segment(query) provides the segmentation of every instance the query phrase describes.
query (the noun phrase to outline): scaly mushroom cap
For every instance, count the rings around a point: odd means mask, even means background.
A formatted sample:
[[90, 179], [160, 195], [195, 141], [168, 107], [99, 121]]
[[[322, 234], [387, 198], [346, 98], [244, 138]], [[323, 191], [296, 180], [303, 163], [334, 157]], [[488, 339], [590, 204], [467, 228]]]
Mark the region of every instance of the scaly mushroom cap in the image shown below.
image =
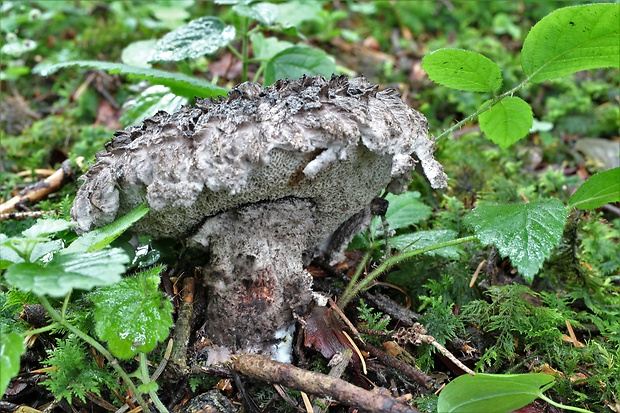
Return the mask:
[[427, 122], [423, 115], [409, 108], [392, 89], [380, 92], [363, 78], [332, 77], [329, 81], [320, 76], [290, 80], [282, 80], [264, 89], [258, 84], [246, 82], [233, 89], [225, 99], [219, 101], [198, 99], [195, 107], [185, 107], [172, 114], [160, 112], [139, 126], [119, 131], [103, 152], [99, 153], [95, 164], [83, 178], [84, 183], [78, 192], [71, 215], [82, 232], [107, 223], [141, 203], [148, 203], [150, 210], [147, 217], [135, 224], [134, 231], [158, 237], [182, 238], [192, 235], [210, 216], [248, 204], [291, 197], [310, 200], [316, 207], [316, 221], [320, 225], [308, 233], [308, 247], [319, 245], [344, 222], [361, 210], [394, 179], [406, 177], [414, 165], [414, 154], [434, 189], [445, 186], [447, 179], [442, 167], [433, 157], [433, 142], [427, 138]]

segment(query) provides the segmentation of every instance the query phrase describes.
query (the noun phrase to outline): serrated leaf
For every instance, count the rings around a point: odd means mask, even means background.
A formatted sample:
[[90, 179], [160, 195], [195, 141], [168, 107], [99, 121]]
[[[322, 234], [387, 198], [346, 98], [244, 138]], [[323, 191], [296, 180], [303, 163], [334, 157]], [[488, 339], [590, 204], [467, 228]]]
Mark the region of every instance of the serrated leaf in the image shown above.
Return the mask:
[[522, 50], [522, 67], [525, 73], [530, 77], [530, 81], [537, 83], [585, 70], [608, 67], [618, 67], [620, 63], [620, 15], [620, 4], [588, 4], [558, 9], [542, 19], [532, 28], [524, 42]]
[[23, 343], [23, 337], [18, 334], [13, 332], [14, 333], [4, 333], [0, 335], [0, 399], [2, 399], [9, 384], [11, 379], [19, 373], [20, 367], [20, 357], [25, 353], [26, 349]]
[[159, 274], [164, 267], [159, 266], [132, 277], [123, 279], [119, 284], [93, 292], [90, 297], [94, 304], [95, 331], [101, 340], [107, 341], [110, 351], [117, 357], [123, 359], [132, 358], [138, 351], [146, 353], [152, 350], [157, 343], [166, 339], [172, 324], [171, 314], [173, 309], [169, 299], [163, 297], [162, 293], [158, 288], [160, 281]]
[[533, 123], [533, 115], [532, 110], [528, 103], [517, 97], [507, 97], [497, 103], [491, 108], [479, 116], [480, 128], [491, 140], [502, 148], [506, 148], [528, 135]]
[[111, 243], [130, 227], [134, 223], [143, 217], [149, 210], [145, 203], [136, 207], [126, 214], [105, 226], [94, 230], [79, 237], [68, 247], [61, 252], [64, 254], [68, 254], [82, 252], [88, 252], [99, 251], [106, 247]]
[[[417, 249], [421, 249], [427, 247], [455, 239], [457, 232], [450, 230], [429, 230], [427, 231], [417, 231], [413, 233], [400, 235], [390, 238], [389, 242], [395, 249], [402, 251], [409, 251]], [[458, 246], [447, 247], [427, 252], [426, 255], [433, 256], [437, 255], [449, 259], [458, 259], [460, 250]]]
[[514, 411], [530, 403], [542, 395], [541, 387], [545, 386], [554, 381], [553, 376], [540, 373], [505, 375], [495, 375], [478, 373], [474, 376], [466, 374], [458, 377], [449, 383], [441, 392], [438, 400], [437, 411], [444, 413], [471, 413], [488, 412], [501, 413]]
[[6, 234], [0, 233], [0, 270], [6, 268], [14, 263], [24, 262], [24, 259], [12, 248], [7, 245], [12, 241]]
[[326, 53], [320, 50], [308, 47], [299, 46], [295, 46], [286, 49], [275, 55], [267, 64], [264, 77], [264, 82], [267, 86], [273, 83], [277, 80], [286, 78], [297, 79], [305, 75], [309, 76], [318, 75], [329, 77], [336, 72], [336, 67], [334, 61], [328, 57]]
[[121, 59], [122, 63], [136, 67], [149, 68], [153, 65], [147, 62], [154, 49], [157, 42], [156, 40], [143, 40], [131, 43], [124, 48], [121, 53]]
[[123, 106], [123, 113], [121, 116], [120, 121], [123, 126], [140, 125], [144, 119], [154, 116], [157, 112], [162, 111], [169, 113], [174, 113], [184, 105], [188, 103], [188, 98], [174, 94], [169, 88], [159, 85], [154, 85], [144, 90], [136, 97], [126, 102]]
[[323, 3], [318, 1], [310, 1], [288, 0], [290, 1], [278, 4], [280, 10], [277, 22], [281, 24], [283, 28], [295, 28], [300, 26], [302, 22], [317, 20], [323, 7]]
[[388, 194], [385, 199], [390, 203], [386, 214], [386, 218], [389, 224], [389, 228], [393, 230], [404, 228], [414, 225], [425, 219], [429, 218], [432, 212], [430, 207], [419, 201], [420, 193], [415, 191], [412, 191], [397, 195]]
[[61, 219], [39, 219], [34, 225], [27, 229], [21, 232], [26, 237], [33, 238], [42, 237], [47, 235], [54, 234], [59, 232], [64, 231], [76, 225], [75, 223]]
[[444, 86], [460, 90], [476, 92], [492, 92], [500, 88], [502, 84], [502, 78], [501, 71], [498, 65], [486, 57], [476, 52], [459, 49], [439, 49], [425, 56], [422, 63], [422, 67], [428, 75], [431, 80]]
[[20, 263], [10, 266], [5, 273], [5, 277], [8, 283], [24, 291], [28, 291], [38, 295], [45, 295], [58, 298], [64, 296], [73, 289], [90, 290], [97, 286], [106, 286], [116, 283], [121, 280], [121, 275], [125, 270], [125, 264], [129, 263], [129, 258], [122, 249], [116, 248], [93, 252], [83, 252], [68, 254], [57, 254], [48, 264], [44, 266], [33, 263]]
[[205, 81], [179, 73], [168, 72], [163, 70], [144, 68], [118, 63], [94, 61], [70, 61], [56, 64], [42, 63], [36, 66], [32, 70], [32, 74], [38, 74], [42, 76], [48, 76], [63, 68], [74, 66], [86, 68], [92, 68], [109, 72], [113, 74], [117, 73], [125, 75], [132, 79], [145, 80], [151, 83], [169, 87], [175, 94], [189, 98], [198, 97], [204, 98], [222, 96], [227, 94], [228, 90]]
[[227, 45], [234, 39], [236, 32], [233, 26], [227, 25], [217, 17], [205, 16], [194, 20], [166, 34], [162, 39], [158, 41], [152, 54], [149, 59], [149, 63], [161, 61], [179, 61], [187, 59], [193, 59], [215, 53], [218, 49]]
[[620, 168], [615, 168], [610, 170], [604, 171], [591, 176], [587, 181], [583, 183], [571, 197], [569, 201], [569, 207], [573, 207], [585, 210], [590, 210], [598, 208], [605, 204], [613, 202], [620, 202]]
[[232, 7], [232, 10], [239, 15], [244, 16], [257, 21], [266, 26], [270, 26], [274, 24], [279, 15], [279, 8], [277, 5], [263, 2], [259, 3], [247, 4], [237, 4]]
[[556, 247], [560, 242], [568, 214], [567, 210], [560, 200], [552, 199], [524, 204], [516, 204], [489, 206], [481, 206], [470, 212], [465, 218], [465, 222], [474, 229], [474, 234], [483, 245], [495, 244], [502, 257], [509, 257], [524, 278], [531, 283], [534, 276], [542, 266], [545, 259], [549, 257], [552, 248]]

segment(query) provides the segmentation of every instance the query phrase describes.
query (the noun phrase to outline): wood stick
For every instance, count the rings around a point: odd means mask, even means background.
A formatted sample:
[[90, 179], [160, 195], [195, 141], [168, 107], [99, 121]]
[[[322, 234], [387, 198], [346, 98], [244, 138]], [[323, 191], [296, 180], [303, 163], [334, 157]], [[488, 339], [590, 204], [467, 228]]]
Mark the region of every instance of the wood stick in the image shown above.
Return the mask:
[[289, 364], [280, 363], [263, 356], [250, 354], [244, 354], [236, 357], [234, 364], [234, 369], [247, 377], [271, 383], [278, 383], [287, 387], [323, 397], [330, 397], [342, 404], [357, 408], [362, 411], [370, 413], [419, 413], [419, 411], [389, 396], [369, 391], [353, 385], [343, 380], [319, 373], [313, 372], [298, 368]]

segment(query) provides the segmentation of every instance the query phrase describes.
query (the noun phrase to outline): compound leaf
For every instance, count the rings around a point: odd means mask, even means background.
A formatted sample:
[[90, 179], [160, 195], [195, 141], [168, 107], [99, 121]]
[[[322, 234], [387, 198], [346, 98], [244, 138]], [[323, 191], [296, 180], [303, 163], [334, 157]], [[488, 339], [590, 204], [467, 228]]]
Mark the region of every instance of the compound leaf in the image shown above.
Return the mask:
[[1, 334], [0, 337], [0, 399], [2, 399], [11, 379], [19, 373], [20, 367], [20, 357], [24, 354], [26, 349], [23, 343], [23, 337], [16, 333], [12, 332], [13, 333]]
[[560, 200], [552, 199], [524, 204], [518, 204], [487, 206], [480, 206], [468, 214], [465, 218], [465, 222], [473, 228], [476, 237], [485, 245], [495, 244], [502, 257], [509, 257], [513, 263], [528, 282], [532, 281], [534, 276], [542, 266], [544, 260], [548, 258], [552, 249], [559, 244], [568, 215], [567, 209]]
[[426, 72], [431, 80], [444, 86], [460, 90], [476, 92], [492, 92], [500, 88], [502, 84], [502, 78], [501, 71], [498, 65], [486, 57], [476, 52], [459, 49], [439, 49], [425, 56], [423, 60], [422, 67]]
[[505, 375], [499, 374], [495, 375], [478, 373], [474, 376], [466, 374], [458, 377], [449, 383], [441, 392], [438, 400], [437, 411], [444, 413], [469, 413], [488, 412], [501, 413], [514, 411], [530, 403], [542, 395], [541, 387], [545, 386], [554, 381], [553, 376], [541, 373]]
[[158, 41], [153, 52], [150, 57], [149, 62], [166, 61], [180, 61], [186, 59], [193, 59], [214, 53], [220, 48], [225, 46], [234, 39], [236, 33], [234, 26], [228, 26], [217, 17], [205, 16], [194, 20], [166, 34], [162, 39]]
[[506, 148], [510, 146], [527, 135], [533, 124], [533, 117], [532, 110], [528, 103], [517, 97], [507, 97], [502, 100], [485, 112], [479, 116], [480, 128], [491, 140], [502, 148]]
[[108, 342], [109, 349], [117, 357], [123, 359], [131, 358], [138, 351], [146, 353], [152, 350], [157, 343], [167, 338], [172, 322], [172, 305], [158, 288], [160, 281], [159, 274], [164, 266], [158, 266], [130, 278], [126, 278], [114, 286], [106, 287], [92, 293], [90, 297], [95, 306], [94, 315], [96, 332], [100, 339]]
[[562, 8], [553, 12], [538, 22], [531, 30], [524, 42], [522, 50], [522, 67], [525, 73], [530, 77], [530, 81], [537, 83], [585, 70], [608, 67], [618, 67], [620, 62], [620, 27], [618, 23], [620, 19], [620, 5], [616, 3], [609, 4], [588, 4]]
[[576, 192], [571, 197], [569, 201], [569, 207], [575, 207], [580, 209], [589, 210], [598, 208], [607, 203], [616, 202], [620, 202], [620, 167], [598, 173], [592, 176], [578, 188]]

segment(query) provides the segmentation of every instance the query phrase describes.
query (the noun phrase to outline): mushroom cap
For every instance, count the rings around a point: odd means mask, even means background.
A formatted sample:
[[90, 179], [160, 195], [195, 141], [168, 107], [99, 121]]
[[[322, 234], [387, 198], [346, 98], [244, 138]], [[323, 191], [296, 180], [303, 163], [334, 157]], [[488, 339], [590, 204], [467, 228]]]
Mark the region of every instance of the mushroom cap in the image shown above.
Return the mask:
[[243, 205], [291, 197], [311, 200], [316, 206], [317, 220], [322, 226], [308, 234], [308, 245], [317, 245], [332, 233], [346, 220], [360, 211], [393, 180], [407, 177], [417, 157], [432, 187], [444, 187], [447, 179], [442, 166], [433, 158], [434, 142], [427, 137], [428, 125], [423, 115], [407, 106], [392, 88], [380, 92], [362, 77], [351, 79], [333, 76], [329, 81], [320, 76], [290, 80], [282, 80], [264, 89], [258, 84], [247, 82], [237, 86], [222, 100], [198, 99], [194, 107], [184, 107], [172, 114], [160, 112], [140, 125], [117, 132], [104, 151], [97, 154], [96, 162], [84, 176], [71, 213], [81, 232], [110, 222], [139, 204], [146, 203], [150, 208], [148, 216], [134, 225], [134, 231], [158, 237], [184, 238], [192, 234], [211, 216]]

